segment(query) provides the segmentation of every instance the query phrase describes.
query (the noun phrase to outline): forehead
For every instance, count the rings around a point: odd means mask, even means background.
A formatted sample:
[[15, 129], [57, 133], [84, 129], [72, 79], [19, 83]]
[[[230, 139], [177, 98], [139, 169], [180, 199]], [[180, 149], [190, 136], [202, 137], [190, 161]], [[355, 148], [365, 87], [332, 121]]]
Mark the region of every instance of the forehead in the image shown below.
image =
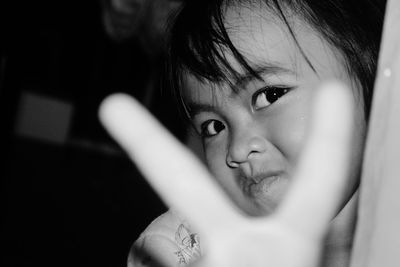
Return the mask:
[[[301, 53], [301, 49], [307, 58], [315, 65], [322, 69], [331, 67], [340, 56], [340, 53], [326, 42], [318, 32], [313, 28], [301, 17], [295, 14], [289, 9], [283, 9], [288, 26], [285, 21], [261, 1], [259, 4], [244, 4], [227, 8], [225, 16], [225, 25], [228, 34], [233, 44], [252, 64], [256, 65], [261, 64], [267, 60], [272, 63], [278, 63], [287, 68], [296, 68], [296, 64], [302, 63], [301, 59], [305, 60]], [[335, 59], [333, 62], [325, 59]], [[235, 65], [234, 59], [231, 65]]]
[[[245, 58], [251, 67], [256, 68], [262, 68], [265, 66], [271, 66], [275, 69], [288, 70], [284, 73], [289, 73], [296, 78], [315, 76], [325, 77], [325, 74], [334, 72], [336, 77], [340, 77], [344, 75], [344, 60], [338, 51], [327, 43], [313, 28], [300, 17], [290, 13], [290, 10], [286, 10], [285, 16], [294, 36], [290, 32], [288, 27], [283, 20], [270, 10], [260, 0], [260, 3], [244, 4], [227, 7], [224, 19], [224, 23], [231, 42], [235, 47]], [[191, 75], [187, 75], [184, 79], [185, 86], [184, 93], [184, 99], [192, 101], [197, 99], [205, 93], [197, 90], [206, 91], [213, 96], [207, 96], [214, 99], [215, 89], [222, 90], [226, 96], [230, 90], [226, 83], [214, 84], [207, 82], [201, 82]], [[230, 51], [226, 50], [222, 50], [223, 56], [234, 70], [241, 74], [246, 75], [242, 66], [237, 61]], [[268, 74], [278, 76], [276, 73], [264, 73], [263, 78]], [[318, 71], [316, 73], [313, 68]]]

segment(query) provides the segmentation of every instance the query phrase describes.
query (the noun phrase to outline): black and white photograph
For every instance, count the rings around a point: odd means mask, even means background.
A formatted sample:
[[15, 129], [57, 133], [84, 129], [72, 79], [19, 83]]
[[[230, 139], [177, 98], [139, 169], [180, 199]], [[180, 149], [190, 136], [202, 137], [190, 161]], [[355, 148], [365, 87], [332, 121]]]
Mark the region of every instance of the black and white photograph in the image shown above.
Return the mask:
[[2, 125], [1, 147], [4, 157], [1, 178], [1, 266], [8, 267], [279, 267], [400, 267], [400, 166], [399, 162], [400, 133], [400, 1], [394, 0], [149, 0], [26, 1], [1, 2], [0, 94]]

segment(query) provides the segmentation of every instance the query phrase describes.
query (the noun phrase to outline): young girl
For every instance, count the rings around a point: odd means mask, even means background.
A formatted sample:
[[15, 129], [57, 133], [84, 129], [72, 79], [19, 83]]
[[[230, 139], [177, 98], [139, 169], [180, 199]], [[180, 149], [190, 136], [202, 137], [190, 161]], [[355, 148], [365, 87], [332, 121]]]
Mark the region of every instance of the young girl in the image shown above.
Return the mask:
[[[331, 223], [325, 243], [322, 262], [324, 266], [348, 266], [356, 216], [357, 193], [366, 127], [368, 119], [383, 17], [383, 3], [375, 1], [351, 1], [329, 0], [325, 1], [253, 0], [208, 0], [204, 1], [187, 1], [180, 13], [175, 20], [170, 42], [168, 74], [186, 115], [202, 142], [206, 164], [210, 172], [241, 211], [249, 216], [262, 216], [271, 214], [281, 202], [294, 179], [294, 172], [304, 145], [311, 114], [311, 105], [322, 81], [327, 80], [339, 80], [352, 91], [354, 129], [351, 136], [349, 166], [346, 188], [341, 195], [340, 207]], [[128, 262], [130, 266], [156, 266], [161, 262], [167, 266], [186, 265], [200, 257], [202, 253], [198, 234], [192, 232], [188, 223], [175, 212], [169, 211], [157, 219], [146, 229], [133, 246]], [[341, 103], [336, 103], [337, 109], [341, 109]]]

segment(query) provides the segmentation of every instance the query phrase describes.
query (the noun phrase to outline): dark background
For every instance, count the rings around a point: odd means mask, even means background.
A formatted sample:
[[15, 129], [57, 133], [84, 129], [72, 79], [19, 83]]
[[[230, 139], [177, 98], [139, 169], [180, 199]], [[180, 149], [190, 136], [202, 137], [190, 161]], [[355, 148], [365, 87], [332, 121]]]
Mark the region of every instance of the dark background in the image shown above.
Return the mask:
[[[161, 91], [159, 74], [163, 55], [161, 26], [168, 10], [162, 10], [155, 15], [150, 8], [165, 8], [167, 4], [148, 6], [137, 13], [116, 11], [108, 1], [93, 0], [72, 1], [4, 1], [0, 4], [1, 32], [0, 92], [2, 165], [1, 170], [1, 236], [2, 249], [0, 266], [125, 266], [128, 251], [132, 243], [149, 222], [166, 209], [126, 156], [102, 128], [97, 118], [97, 107], [105, 96], [113, 92], [126, 92], [138, 98], [179, 138], [183, 139], [184, 131], [178, 120], [176, 106], [167, 90]], [[21, 122], [25, 116], [38, 116], [37, 107], [27, 111], [22, 100], [26, 94], [69, 106], [69, 116], [62, 118], [42, 103], [39, 107], [46, 116], [40, 116], [39, 135], [30, 135], [29, 130], [38, 126], [28, 119], [28, 126]], [[46, 137], [56, 125], [68, 125], [63, 135], [56, 140]]]

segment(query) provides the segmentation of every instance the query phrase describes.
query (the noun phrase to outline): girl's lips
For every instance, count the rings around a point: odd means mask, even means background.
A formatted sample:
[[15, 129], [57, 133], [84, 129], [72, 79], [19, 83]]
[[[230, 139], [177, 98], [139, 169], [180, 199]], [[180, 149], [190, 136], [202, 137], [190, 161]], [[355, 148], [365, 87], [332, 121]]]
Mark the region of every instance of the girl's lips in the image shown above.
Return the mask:
[[245, 198], [243, 201], [246, 212], [247, 212], [253, 216], [262, 216], [267, 215], [274, 211], [281, 201], [287, 190], [289, 182], [289, 175], [284, 171], [278, 171], [274, 172], [266, 172], [256, 176], [241, 176], [238, 184]]
[[245, 194], [246, 195], [250, 197], [255, 198], [260, 197], [260, 195], [264, 195], [268, 193], [272, 185], [273, 186], [281, 177], [281, 173], [276, 172], [278, 173], [272, 173], [260, 175], [249, 177], [242, 177], [241, 182], [242, 189]]
[[264, 195], [268, 193], [273, 185], [279, 180], [280, 180], [280, 176], [278, 174], [276, 175], [262, 177], [258, 177], [256, 181], [250, 184], [248, 190], [249, 196], [253, 197], [254, 198], [260, 197], [260, 195]]

